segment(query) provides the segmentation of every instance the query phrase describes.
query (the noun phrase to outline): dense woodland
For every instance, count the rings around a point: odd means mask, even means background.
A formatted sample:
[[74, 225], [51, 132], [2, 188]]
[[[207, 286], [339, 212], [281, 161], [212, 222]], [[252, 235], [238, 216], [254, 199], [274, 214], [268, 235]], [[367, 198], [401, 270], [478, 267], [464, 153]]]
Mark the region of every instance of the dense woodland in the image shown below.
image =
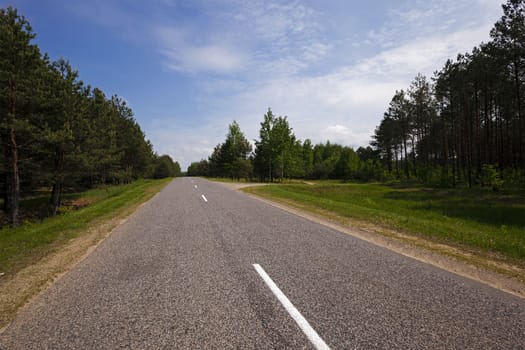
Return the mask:
[[260, 134], [253, 151], [235, 121], [230, 127], [225, 142], [217, 146], [209, 159], [191, 164], [187, 174], [239, 178], [253, 178], [263, 181], [288, 178], [303, 178], [320, 179], [327, 178], [364, 181], [413, 180], [436, 186], [489, 186], [497, 190], [503, 186], [525, 188], [525, 0], [509, 0], [503, 7], [503, 14], [490, 33], [491, 41], [474, 48], [471, 53], [460, 54], [455, 61], [449, 60], [430, 80], [419, 73], [407, 90], [396, 91], [380, 124], [376, 129], [369, 147], [361, 147], [355, 151], [351, 148], [329, 143], [313, 145], [310, 140], [301, 141], [295, 137], [286, 117], [275, 117], [270, 109], [261, 123]]
[[459, 182], [466, 183], [470, 186], [477, 184], [490, 185], [496, 188], [504, 183], [524, 186], [525, 152], [525, 1], [521, 0], [509, 0], [503, 7], [503, 15], [490, 32], [491, 41], [474, 48], [471, 53], [461, 54], [454, 60], [448, 60], [440, 71], [436, 72], [431, 81], [419, 74], [408, 89], [397, 91], [375, 132], [373, 144], [380, 153], [382, 161], [389, 170], [408, 178], [412, 177], [454, 186]]
[[167, 156], [158, 157], [153, 151], [152, 146], [135, 120], [133, 112], [122, 98], [116, 96], [108, 97], [99, 89], [86, 85], [79, 79], [79, 75], [64, 58], [54, 62], [33, 43], [35, 36], [28, 21], [13, 8], [0, 9], [0, 190], [3, 200], [4, 220], [15, 226], [19, 221], [20, 198], [39, 192], [49, 191], [49, 204], [44, 215], [56, 215], [61, 203], [63, 192], [86, 189], [101, 184], [116, 184], [127, 183], [139, 178], [175, 176], [180, 173], [180, 167]]
[[379, 153], [370, 147], [365, 148], [361, 147], [356, 151], [349, 147], [328, 142], [315, 145], [309, 140], [302, 141], [296, 138], [288, 122], [287, 117], [276, 117], [270, 108], [261, 123], [259, 139], [255, 141], [255, 147], [252, 152], [252, 146], [241, 131], [239, 125], [234, 121], [230, 126], [224, 142], [216, 146], [212, 154], [208, 159], [193, 163], [188, 167], [187, 176], [203, 176], [255, 179], [261, 181], [271, 181], [292, 178], [323, 179], [384, 180], [386, 173], [378, 157]]

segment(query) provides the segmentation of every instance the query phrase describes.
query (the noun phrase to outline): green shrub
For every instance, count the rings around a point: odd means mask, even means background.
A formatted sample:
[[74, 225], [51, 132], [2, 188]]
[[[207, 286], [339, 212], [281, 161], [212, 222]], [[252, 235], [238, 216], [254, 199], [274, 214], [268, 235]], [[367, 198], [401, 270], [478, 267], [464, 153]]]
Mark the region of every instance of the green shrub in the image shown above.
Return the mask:
[[491, 164], [484, 164], [482, 167], [482, 185], [486, 185], [492, 187], [493, 191], [497, 191], [501, 189], [504, 183], [501, 177], [500, 171], [498, 169], [497, 165]]

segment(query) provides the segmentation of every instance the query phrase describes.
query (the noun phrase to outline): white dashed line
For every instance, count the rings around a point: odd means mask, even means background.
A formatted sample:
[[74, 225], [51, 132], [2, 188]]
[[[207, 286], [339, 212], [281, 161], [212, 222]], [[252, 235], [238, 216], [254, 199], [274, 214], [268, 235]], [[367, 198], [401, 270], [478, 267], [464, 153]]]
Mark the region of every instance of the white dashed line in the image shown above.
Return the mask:
[[204, 201], [207, 202], [209, 201], [207, 199], [203, 194], [201, 195]]
[[257, 272], [261, 277], [272, 292], [282, 304], [286, 310], [295, 321], [313, 345], [317, 350], [329, 350], [329, 347], [318, 334], [310, 325], [306, 319], [305, 319], [268, 275], [264, 270], [259, 264], [253, 264], [253, 266]]
[[199, 187], [196, 185], [194, 185], [194, 188], [197, 189]]

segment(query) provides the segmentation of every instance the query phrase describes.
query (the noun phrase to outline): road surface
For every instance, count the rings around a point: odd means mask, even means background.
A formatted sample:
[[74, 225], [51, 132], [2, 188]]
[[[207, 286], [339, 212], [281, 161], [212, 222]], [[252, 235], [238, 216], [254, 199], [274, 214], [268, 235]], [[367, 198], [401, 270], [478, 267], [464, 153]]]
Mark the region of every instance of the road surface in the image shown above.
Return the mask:
[[0, 336], [0, 349], [356, 349], [525, 349], [525, 300], [389, 251], [278, 209], [250, 197], [202, 179], [177, 178], [121, 226], [88, 257], [32, 302]]

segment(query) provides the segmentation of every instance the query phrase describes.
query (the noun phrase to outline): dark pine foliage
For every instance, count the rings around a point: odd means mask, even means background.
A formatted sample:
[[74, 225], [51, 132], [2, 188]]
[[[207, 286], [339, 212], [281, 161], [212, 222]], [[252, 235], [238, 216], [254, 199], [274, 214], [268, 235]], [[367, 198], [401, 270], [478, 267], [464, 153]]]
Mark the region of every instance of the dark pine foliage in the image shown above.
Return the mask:
[[491, 31], [491, 42], [479, 45], [470, 53], [459, 55], [456, 60], [448, 60], [443, 68], [430, 80], [419, 73], [407, 89], [396, 91], [368, 147], [361, 147], [355, 151], [351, 148], [328, 142], [314, 145], [308, 139], [303, 142], [295, 137], [286, 117], [276, 117], [270, 108], [260, 124], [259, 140], [255, 140], [255, 151], [249, 156], [245, 152], [232, 153], [230, 134], [224, 144], [219, 144], [208, 159], [192, 163], [188, 170], [188, 175], [253, 178], [262, 181], [271, 181], [291, 178], [375, 181], [409, 180], [437, 186], [475, 185], [488, 186], [495, 190], [504, 186], [525, 188], [525, 0], [509, 0], [503, 7], [504, 14]]
[[503, 7], [503, 14], [490, 33], [492, 40], [475, 47], [471, 53], [461, 54], [454, 60], [448, 60], [440, 71], [436, 72], [432, 84], [423, 76], [418, 75], [408, 90], [396, 92], [384, 117], [375, 132], [372, 144], [379, 153], [388, 170], [406, 178], [414, 177], [427, 182], [433, 182], [451, 186], [462, 182], [470, 187], [475, 185], [490, 186], [496, 189], [503, 184], [519, 187], [525, 186], [525, 85], [525, 0], [509, 0]]
[[52, 63], [47, 56], [41, 54], [38, 46], [33, 43], [35, 36], [28, 21], [13, 8], [0, 9], [0, 190], [6, 221], [15, 226], [19, 221], [19, 204], [22, 197], [32, 195], [36, 190], [47, 189], [51, 192], [48, 207], [44, 210], [46, 215], [57, 215], [64, 191], [84, 189], [100, 184], [114, 184], [127, 183], [138, 178], [155, 176], [174, 176], [181, 172], [174, 162], [164, 158], [158, 159], [140, 127], [135, 120], [133, 113], [124, 100], [116, 96], [109, 98], [99, 89], [84, 85], [78, 74], [64, 58]]

